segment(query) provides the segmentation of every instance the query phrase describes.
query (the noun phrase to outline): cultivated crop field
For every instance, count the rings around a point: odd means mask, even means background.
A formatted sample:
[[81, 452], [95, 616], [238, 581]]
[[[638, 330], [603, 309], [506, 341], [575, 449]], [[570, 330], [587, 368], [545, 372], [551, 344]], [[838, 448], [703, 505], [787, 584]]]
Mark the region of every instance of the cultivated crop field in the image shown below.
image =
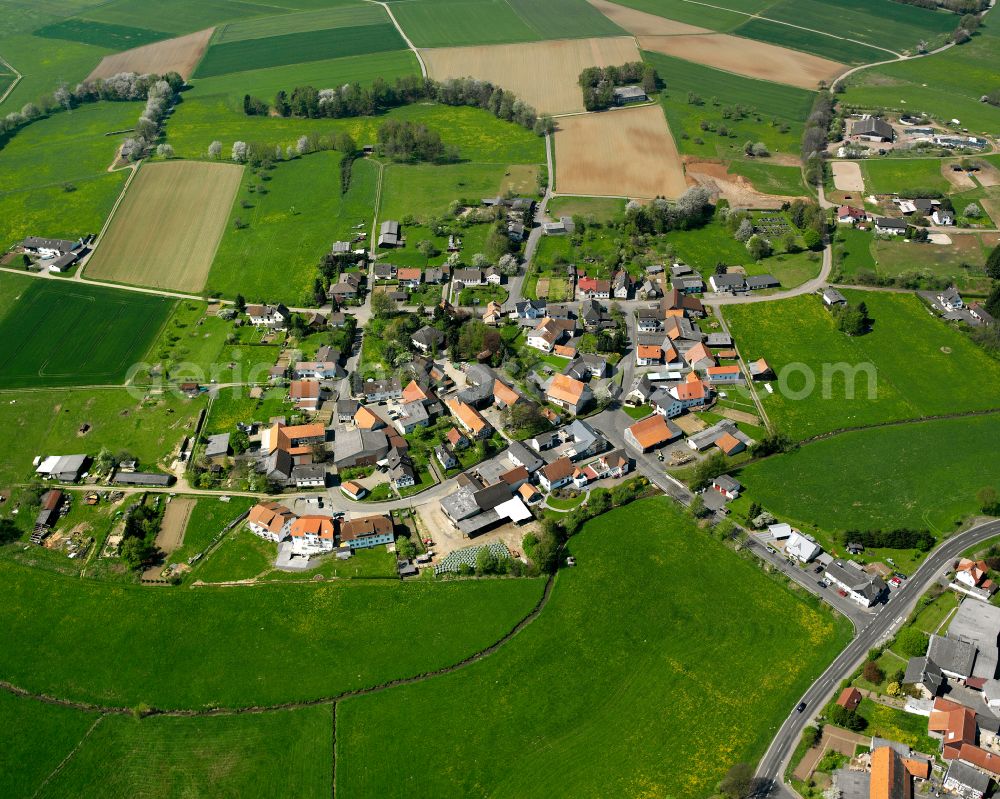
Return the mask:
[[253, 38], [213, 43], [197, 68], [197, 77], [209, 77], [247, 70], [388, 51], [405, 49], [405, 43], [394, 26], [388, 22], [376, 24], [315, 30], [260, 38]]
[[623, 29], [636, 36], [668, 36], [690, 34], [710, 33], [711, 30], [642, 11], [608, 0], [590, 0], [591, 4]]
[[[745, 359], [765, 358], [778, 375], [789, 364], [804, 364], [815, 375], [815, 389], [802, 399], [785, 396], [777, 384], [774, 395], [763, 395], [766, 410], [777, 427], [797, 439], [838, 429], [934, 415], [1000, 408], [1000, 366], [961, 333], [929, 314], [917, 296], [874, 292], [844, 292], [850, 302], [865, 302], [874, 321], [872, 332], [853, 338], [839, 332], [818, 297], [810, 296], [750, 306], [730, 306], [723, 311]], [[827, 398], [823, 396], [822, 365], [872, 366], [875, 372], [876, 396], [868, 399], [868, 375], [861, 371], [853, 381], [856, 396], [848, 398], [848, 382], [843, 372], [831, 376]], [[793, 371], [787, 382], [793, 393], [805, 388], [807, 379]]]
[[578, 82], [580, 73], [588, 66], [618, 65], [641, 60], [633, 38], [628, 37], [592, 38], [507, 45], [434, 49], [420, 51], [431, 77], [440, 80], [449, 78], [470, 76], [492, 82], [510, 91], [542, 113], [565, 113], [583, 110], [583, 94]]
[[[374, 583], [300, 585], [272, 584], [256, 587], [154, 591], [140, 586], [118, 586], [57, 576], [0, 560], [0, 612], [7, 644], [0, 653], [0, 676], [29, 690], [112, 705], [188, 708], [264, 705], [321, 698], [450, 665], [498, 640], [532, 609], [541, 595], [543, 580], [529, 579], [442, 583], [385, 581]], [[296, 680], [274, 679], [288, 667], [289, 653], [295, 653]], [[109, 602], [115, 605], [115, 625], [106, 623]]]
[[560, 194], [649, 198], [660, 196], [676, 198], [686, 190], [686, 184], [679, 154], [661, 109], [655, 106], [560, 118], [555, 136], [556, 157], [556, 191]]
[[104, 57], [98, 65], [89, 75], [87, 79], [106, 78], [122, 72], [152, 73], [161, 75], [171, 71], [176, 71], [186, 79], [191, 76], [206, 50], [213, 31], [211, 27], [194, 33], [149, 44]]
[[769, 458], [746, 467], [740, 474], [749, 496], [782, 518], [807, 527], [814, 525], [825, 531], [899, 527], [928, 528], [937, 533], [953, 530], [955, 522], [978, 510], [976, 492], [984, 486], [1000, 487], [1000, 468], [991, 453], [995, 442], [1000, 436], [1000, 415], [929, 421], [847, 433], [803, 446], [794, 452]]
[[272, 5], [236, 0], [160, 0], [152, 4], [144, 0], [113, 0], [87, 9], [80, 15], [87, 19], [164, 31], [176, 34], [185, 34], [222, 23], [258, 16], [273, 15], [288, 6], [281, 0]]
[[329, 797], [332, 771], [331, 756], [333, 743], [332, 706], [324, 705], [269, 713], [192, 718], [155, 717], [138, 720], [128, 716], [104, 716], [61, 771], [39, 792], [38, 797], [116, 797], [139, 796], [160, 799], [182, 796], [291, 796], [307, 798]]
[[746, 20], [745, 14], [730, 10], [728, 3], [717, 3], [709, 5], [700, 5], [683, 0], [621, 0], [620, 5], [643, 12], [695, 26], [707, 28], [716, 31], [730, 31]]
[[69, 18], [56, 23], [46, 25], [32, 32], [34, 36], [52, 39], [79, 42], [117, 50], [135, 48], [167, 38], [168, 34], [152, 30], [121, 25], [108, 24], [75, 18]]
[[359, 4], [350, 4], [274, 16], [248, 18], [226, 24], [217, 29], [213, 44], [217, 44], [335, 28], [361, 26], [389, 22], [388, 17], [383, 8], [377, 5]]
[[[619, 509], [589, 522], [568, 546], [580, 565], [560, 573], [551, 599], [541, 616], [492, 657], [444, 677], [339, 703], [337, 711], [337, 792], [352, 796], [672, 796], [683, 799], [707, 796], [731, 762], [756, 760], [766, 748], [773, 728], [784, 719], [794, 701], [848, 639], [847, 624], [771, 582], [759, 569], [700, 532], [668, 499], [654, 498]], [[419, 748], [423, 767], [402, 774], [392, 766]], [[689, 563], [708, 557], [714, 568], [692, 571]], [[367, 757], [377, 743], [383, 757]]]
[[203, 289], [244, 171], [237, 165], [179, 161], [159, 164], [148, 164], [140, 169], [85, 269], [88, 277], [196, 293]]
[[19, 294], [17, 302], [0, 320], [0, 340], [5, 341], [0, 356], [0, 388], [72, 385], [123, 383], [130, 366], [142, 358], [169, 313], [174, 301], [159, 297], [121, 292], [100, 287], [54, 280], [16, 278], [5, 273], [0, 279], [0, 291]]
[[707, 33], [693, 35], [641, 36], [638, 40], [641, 49], [660, 53], [742, 76], [814, 90], [820, 81], [828, 82], [847, 68], [841, 63], [783, 47], [724, 34]]

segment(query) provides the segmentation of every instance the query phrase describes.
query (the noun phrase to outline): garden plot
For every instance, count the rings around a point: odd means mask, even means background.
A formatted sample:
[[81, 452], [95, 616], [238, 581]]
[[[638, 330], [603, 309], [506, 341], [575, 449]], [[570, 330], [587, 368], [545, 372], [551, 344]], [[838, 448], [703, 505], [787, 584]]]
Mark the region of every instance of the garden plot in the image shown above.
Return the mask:
[[87, 79], [107, 78], [122, 72], [152, 73], [162, 75], [175, 70], [185, 79], [190, 78], [206, 50], [215, 28], [207, 28], [197, 32], [131, 49], [104, 57], [97, 66], [89, 75]]
[[863, 192], [865, 187], [860, 166], [857, 162], [849, 161], [835, 161], [831, 163], [834, 183], [835, 188], [840, 191], [851, 192]]
[[678, 197], [686, 190], [686, 184], [681, 161], [661, 108], [656, 105], [639, 108], [561, 118], [555, 137], [556, 154], [556, 189], [559, 194], [576, 194], [590, 196], [623, 196], [639, 198]]
[[425, 49], [420, 51], [431, 78], [438, 80], [470, 76], [492, 82], [512, 92], [542, 113], [567, 113], [583, 110], [583, 94], [578, 82], [580, 73], [587, 67], [617, 65], [642, 60], [632, 37], [610, 37], [605, 38], [579, 39], [505, 45]]

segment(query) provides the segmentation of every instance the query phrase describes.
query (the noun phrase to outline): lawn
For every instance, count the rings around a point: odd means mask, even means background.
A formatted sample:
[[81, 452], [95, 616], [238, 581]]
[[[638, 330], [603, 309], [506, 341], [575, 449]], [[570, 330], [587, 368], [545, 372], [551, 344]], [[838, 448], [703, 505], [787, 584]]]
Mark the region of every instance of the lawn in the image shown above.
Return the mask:
[[387, 551], [384, 546], [356, 550], [350, 560], [342, 561], [331, 555], [311, 559], [312, 568], [298, 572], [287, 572], [275, 570], [265, 576], [264, 580], [277, 581], [311, 580], [320, 575], [327, 578], [348, 579], [384, 579], [399, 580], [395, 556]]
[[262, 539], [242, 527], [227, 536], [221, 543], [193, 572], [191, 576], [192, 580], [208, 583], [228, 582], [252, 579], [271, 569], [277, 554], [277, 545]]
[[[0, 486], [27, 479], [30, 474], [31, 461], [36, 455], [87, 453], [94, 456], [105, 446], [114, 453], [126, 451], [139, 459], [142, 468], [155, 470], [159, 462], [177, 449], [185, 436], [193, 434], [196, 414], [204, 405], [204, 400], [190, 400], [167, 393], [163, 397], [138, 400], [129, 391], [119, 388], [85, 390], [53, 389], [41, 392], [0, 392], [0, 425], [17, 444], [0, 462]], [[82, 425], [90, 425], [85, 433], [81, 433]]]
[[[315, 699], [447, 666], [497, 641], [528, 613], [540, 597], [543, 581], [528, 579], [457, 582], [291, 585], [278, 584], [239, 588], [150, 589], [137, 586], [116, 586], [54, 575], [0, 561], [0, 609], [6, 644], [0, 652], [0, 676], [29, 690], [88, 701], [133, 706], [143, 702], [160, 707], [248, 706]], [[295, 652], [296, 680], [274, 678], [288, 668], [289, 652]], [[115, 605], [115, 625], [106, 624], [109, 602]]]
[[485, 307], [489, 302], [494, 301], [504, 304], [509, 296], [507, 291], [500, 286], [488, 285], [490, 286], [466, 287], [460, 292], [457, 304], [463, 306], [481, 306]]
[[995, 131], [997, 111], [994, 107], [980, 102], [980, 97], [1000, 84], [1000, 69], [996, 57], [998, 41], [990, 15], [986, 15], [986, 26], [968, 43], [933, 56], [884, 65], [857, 73], [846, 81], [847, 89], [842, 101], [850, 106], [869, 109], [882, 108], [928, 113], [945, 123], [956, 117], [971, 131], [979, 133]]
[[148, 29], [90, 21], [77, 18], [69, 18], [56, 23], [47, 25], [34, 31], [35, 36], [51, 39], [82, 43], [115, 50], [126, 50], [169, 38], [170, 34]]
[[939, 752], [940, 740], [930, 737], [927, 732], [927, 721], [925, 716], [909, 713], [877, 703], [870, 699], [864, 698], [856, 711], [869, 722], [864, 734], [906, 744], [918, 752], [933, 753]]
[[0, 292], [19, 294], [18, 302], [0, 319], [0, 339], [5, 343], [0, 358], [0, 387], [6, 388], [124, 383], [132, 365], [142, 360], [176, 301], [167, 298], [123, 292], [96, 286], [5, 274], [0, 280]]
[[[919, 299], [912, 295], [871, 292], [844, 292], [851, 302], [865, 302], [874, 321], [873, 331], [859, 337], [849, 337], [837, 330], [832, 317], [817, 297], [809, 296], [752, 306], [730, 306], [724, 313], [746, 359], [764, 357], [779, 376], [774, 395], [760, 394], [772, 422], [796, 440], [837, 429], [940, 414], [1000, 408], [1000, 364], [988, 357], [964, 335], [928, 313]], [[850, 379], [838, 366], [857, 371]], [[869, 382], [874, 382], [874, 395], [869, 397]], [[813, 389], [806, 392], [809, 382], [812, 375]]]
[[622, 199], [594, 197], [590, 198], [580, 197], [554, 197], [549, 202], [547, 207], [550, 215], [554, 217], [567, 216], [581, 216], [587, 219], [592, 218], [599, 222], [609, 221], [624, 214], [626, 201]]
[[952, 186], [941, 173], [941, 159], [903, 159], [886, 158], [875, 160], [862, 160], [861, 167], [867, 194], [899, 194], [904, 196], [932, 191], [948, 193]]
[[190, 557], [203, 552], [214, 541], [227, 525], [255, 504], [255, 500], [245, 497], [233, 497], [227, 502], [223, 502], [216, 498], [202, 498], [198, 500], [188, 520], [183, 539], [182, 545], [169, 556], [168, 563], [185, 563]]
[[188, 796], [262, 796], [329, 797], [331, 788], [333, 732], [330, 704], [268, 713], [191, 718], [153, 717], [139, 720], [128, 716], [108, 716], [103, 718], [73, 757], [38, 796], [43, 797], [108, 797], [143, 796], [152, 799]]
[[[0, 55], [22, 73], [23, 78], [0, 106], [0, 110], [4, 115], [21, 109], [24, 104], [37, 101], [41, 96], [52, 91], [62, 82], [74, 85], [85, 78], [104, 56], [112, 53], [109, 49], [71, 41], [46, 42], [24, 31], [0, 39]], [[33, 4], [18, 3], [15, 13], [0, 13], [0, 28], [4, 27], [8, 20], [23, 20], [31, 13]]]
[[756, 190], [763, 193], [790, 196], [802, 196], [805, 191], [800, 166], [787, 166], [770, 163], [767, 159], [750, 161], [746, 160], [734, 160], [729, 165], [729, 172], [747, 177]]
[[394, 26], [388, 21], [378, 24], [322, 29], [212, 44], [197, 68], [196, 77], [209, 77], [252, 69], [264, 68], [380, 52], [406, 49], [405, 43]]
[[906, 275], [916, 275], [929, 278], [949, 278], [961, 290], [971, 290], [983, 294], [989, 294], [990, 282], [984, 271], [986, 257], [993, 246], [986, 246], [982, 236], [974, 234], [951, 234], [952, 245], [925, 244], [895, 240], [875, 240], [871, 245], [877, 265], [875, 271], [881, 275], [895, 277]]
[[3, 690], [0, 694], [0, 722], [6, 732], [7, 742], [0, 752], [0, 794], [7, 797], [26, 797], [34, 795], [43, 782], [82, 738], [98, 716], [13, 695]]
[[[732, 762], [757, 760], [798, 697], [849, 638], [847, 624], [778, 587], [754, 565], [697, 531], [672, 501], [657, 497], [591, 520], [569, 546], [579, 565], [560, 573], [552, 596], [542, 615], [493, 656], [447, 676], [340, 703], [337, 722], [338, 793], [354, 796], [672, 796], [682, 799], [707, 796]], [[401, 775], [395, 764], [419, 749], [422, 767]], [[709, 557], [715, 568], [692, 572], [689, 563]], [[377, 743], [381, 757], [366, 757]]]
[[1000, 470], [990, 452], [1000, 432], [1000, 416], [985, 416], [931, 421], [846, 433], [746, 466], [739, 477], [749, 496], [783, 519], [830, 533], [839, 530], [900, 527], [925, 528], [940, 534], [954, 529], [955, 522], [978, 510], [976, 492], [988, 484], [1000, 489]]
[[[326, 151], [278, 164], [274, 169], [256, 174], [247, 169], [207, 279], [206, 290], [230, 297], [240, 292], [250, 301], [280, 301], [292, 305], [311, 305], [313, 281], [319, 275], [318, 264], [335, 239], [352, 240], [357, 231], [354, 225], [363, 224], [362, 232], [370, 234], [377, 182], [377, 166], [364, 158], [353, 163], [350, 189], [341, 195], [340, 152]], [[236, 220], [241, 220], [245, 226], [237, 229]], [[282, 269], [274, 268], [279, 261]]]
[[[814, 93], [785, 85], [747, 78], [656, 53], [643, 52], [644, 59], [655, 67], [667, 85], [659, 97], [680, 153], [707, 157], [742, 158], [744, 144], [747, 140], [763, 142], [771, 152], [797, 153], [802, 132], [802, 123], [810, 111]], [[724, 124], [732, 137], [720, 137], [717, 132], [701, 130], [702, 120], [717, 129]], [[724, 116], [724, 111], [735, 110], [739, 105], [746, 113], [742, 119]]]
[[386, 167], [380, 209], [380, 219], [401, 219], [406, 216], [411, 216], [425, 223], [434, 217], [447, 216], [449, 204], [456, 200], [478, 205], [482, 198], [494, 196], [498, 193], [507, 168], [507, 164], [491, 163], [463, 163], [447, 165], [420, 165], [391, 164]]
[[872, 231], [858, 230], [850, 225], [839, 225], [834, 238], [834, 250], [835, 266], [838, 271], [837, 281], [852, 282], [861, 271], [875, 272], [877, 267], [871, 251], [873, 236]]

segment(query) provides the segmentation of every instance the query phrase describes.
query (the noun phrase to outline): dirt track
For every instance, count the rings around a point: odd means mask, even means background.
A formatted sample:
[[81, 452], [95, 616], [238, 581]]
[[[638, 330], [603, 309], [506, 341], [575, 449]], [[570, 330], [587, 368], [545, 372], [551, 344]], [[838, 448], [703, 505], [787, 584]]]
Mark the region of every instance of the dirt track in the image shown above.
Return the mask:
[[185, 80], [189, 78], [206, 50], [215, 28], [208, 28], [197, 32], [105, 56], [87, 79], [106, 78], [122, 72], [153, 73], [160, 75], [176, 70]]
[[646, 199], [661, 196], [675, 199], [687, 189], [681, 160], [661, 108], [654, 105], [642, 107], [560, 118], [555, 137], [556, 157], [556, 193], [563, 194], [622, 196]]
[[160, 530], [156, 537], [156, 546], [168, 554], [176, 550], [182, 545], [187, 524], [190, 516], [198, 500], [191, 498], [175, 498], [170, 501], [165, 510]]
[[578, 83], [580, 73], [585, 67], [616, 65], [642, 60], [632, 37], [616, 37], [552, 41], [520, 44], [423, 49], [420, 53], [432, 78], [439, 80], [469, 76], [489, 81], [515, 93], [542, 113], [569, 113], [583, 110], [582, 91]]
[[815, 90], [819, 81], [830, 81], [847, 68], [842, 64], [783, 47], [725, 34], [697, 34], [693, 35], [639, 36], [639, 44], [642, 49], [661, 53], [743, 76]]

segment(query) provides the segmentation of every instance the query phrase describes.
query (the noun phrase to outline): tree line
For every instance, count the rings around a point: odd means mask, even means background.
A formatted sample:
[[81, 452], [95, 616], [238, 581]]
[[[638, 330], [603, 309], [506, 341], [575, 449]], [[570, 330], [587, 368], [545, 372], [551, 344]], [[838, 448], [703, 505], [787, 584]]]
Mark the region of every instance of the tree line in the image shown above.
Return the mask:
[[656, 70], [650, 65], [642, 62], [630, 62], [619, 66], [589, 67], [583, 70], [578, 79], [583, 92], [584, 106], [587, 111], [604, 110], [614, 105], [614, 87], [629, 84], [639, 84], [648, 95], [660, 88], [661, 82]]
[[514, 94], [487, 81], [470, 78], [455, 78], [441, 81], [413, 76], [403, 76], [390, 83], [379, 77], [367, 88], [356, 82], [336, 88], [320, 89], [308, 85], [296, 87], [289, 92], [284, 90], [278, 91], [272, 104], [248, 94], [243, 98], [244, 112], [249, 115], [269, 115], [272, 111], [282, 117], [339, 118], [370, 116], [397, 107], [428, 100], [451, 106], [471, 106], [490, 111], [497, 119], [512, 122], [541, 135], [555, 129], [550, 117], [538, 115], [535, 109]]
[[841, 533], [841, 542], [845, 547], [850, 543], [858, 543], [867, 548], [916, 549], [922, 552], [927, 552], [936, 544], [934, 536], [926, 529], [921, 530], [902, 527], [888, 530], [849, 530]]

